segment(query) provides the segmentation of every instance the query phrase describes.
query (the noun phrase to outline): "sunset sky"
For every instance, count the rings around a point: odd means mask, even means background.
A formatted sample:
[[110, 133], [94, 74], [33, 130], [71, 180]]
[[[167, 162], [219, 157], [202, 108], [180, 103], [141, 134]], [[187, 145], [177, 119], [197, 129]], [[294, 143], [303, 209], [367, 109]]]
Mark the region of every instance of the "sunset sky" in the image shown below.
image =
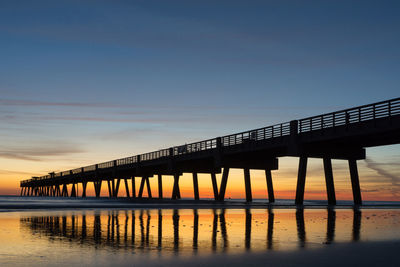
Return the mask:
[[[0, 8], [0, 194], [19, 194], [19, 180], [42, 175], [178, 145], [369, 103], [399, 97], [400, 67], [400, 1], [288, 1], [150, 1], [72, 1], [29, 1], [1, 0]], [[400, 200], [400, 145], [367, 149], [367, 160], [359, 162], [360, 179], [363, 198], [371, 200]], [[279, 170], [272, 172], [277, 198], [293, 198], [295, 194], [298, 158], [280, 158]], [[311, 159], [307, 174], [306, 199], [326, 199], [322, 160]], [[346, 161], [333, 161], [335, 183], [338, 199], [351, 199], [350, 179]], [[226, 197], [244, 198], [243, 173], [239, 170], [231, 170]], [[254, 171], [252, 177], [254, 198], [264, 198], [266, 193], [264, 172]], [[208, 175], [200, 177], [200, 194], [204, 197], [211, 197], [211, 181]], [[192, 197], [191, 176], [185, 175], [181, 182], [182, 197]], [[173, 177], [165, 177], [166, 194], [170, 194]]]

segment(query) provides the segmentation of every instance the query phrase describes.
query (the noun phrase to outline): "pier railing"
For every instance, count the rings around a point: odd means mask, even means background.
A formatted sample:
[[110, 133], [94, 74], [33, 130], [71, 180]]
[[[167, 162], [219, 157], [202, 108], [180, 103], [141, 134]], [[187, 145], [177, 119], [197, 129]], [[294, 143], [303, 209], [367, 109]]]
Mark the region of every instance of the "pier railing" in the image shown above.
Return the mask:
[[343, 110], [302, 119], [298, 121], [298, 125], [299, 133], [307, 132], [340, 126], [356, 123], [377, 119], [381, 118], [390, 117], [396, 115], [400, 115], [400, 98], [390, 100]]
[[[34, 180], [42, 180], [70, 175], [71, 174], [78, 174], [84, 172], [95, 171], [98, 169], [104, 169], [121, 166], [128, 166], [143, 161], [157, 160], [158, 159], [200, 152], [215, 149], [219, 146], [223, 147], [227, 147], [244, 144], [249, 142], [260, 141], [287, 136], [291, 134], [291, 122], [283, 123], [252, 130], [220, 137], [182, 145], [160, 150], [110, 161], [92, 165], [81, 168], [51, 174], [23, 181], [20, 183], [25, 183]], [[375, 103], [325, 114], [306, 118], [294, 121], [297, 125], [298, 133], [303, 133], [356, 123], [398, 115], [400, 115], [400, 98], [397, 98], [389, 100]]]

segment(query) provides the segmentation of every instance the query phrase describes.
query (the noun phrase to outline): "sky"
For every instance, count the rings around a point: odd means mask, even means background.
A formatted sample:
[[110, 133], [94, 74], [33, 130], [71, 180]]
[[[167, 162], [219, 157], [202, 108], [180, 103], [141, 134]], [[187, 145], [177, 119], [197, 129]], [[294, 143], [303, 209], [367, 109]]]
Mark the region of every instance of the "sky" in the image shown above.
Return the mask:
[[[54, 171], [60, 171], [219, 136], [392, 98], [399, 97], [400, 65], [400, 3], [396, 1], [287, 1], [151, 1], [73, 1], [28, 1], [2, 0], [0, 4], [0, 194], [18, 194], [20, 180]], [[378, 200], [400, 200], [400, 145], [367, 149], [367, 160], [358, 162], [363, 199]], [[279, 170], [272, 172], [277, 198], [294, 198], [298, 158], [281, 158]], [[306, 187], [306, 199], [326, 199], [322, 161], [313, 158], [309, 165]], [[347, 163], [334, 160], [334, 176], [338, 199], [352, 199]], [[232, 170], [227, 191], [227, 197], [244, 197], [242, 170]], [[254, 171], [252, 175], [254, 197], [265, 197], [265, 178], [262, 172]], [[200, 194], [205, 197], [211, 195], [211, 182], [208, 176], [200, 176]], [[182, 181], [183, 196], [192, 197], [190, 177], [186, 175]]]

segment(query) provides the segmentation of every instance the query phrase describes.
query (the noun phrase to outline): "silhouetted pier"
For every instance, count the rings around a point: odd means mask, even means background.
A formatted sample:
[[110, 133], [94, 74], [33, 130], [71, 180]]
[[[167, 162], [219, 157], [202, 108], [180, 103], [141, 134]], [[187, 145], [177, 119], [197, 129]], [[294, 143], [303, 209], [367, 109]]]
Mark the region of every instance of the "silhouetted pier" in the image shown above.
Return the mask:
[[[354, 203], [358, 205], [362, 204], [361, 193], [357, 165], [357, 160], [365, 159], [366, 153], [365, 149], [369, 147], [396, 144], [400, 143], [400, 98], [385, 101], [343, 110], [234, 134], [129, 157], [56, 173], [21, 181], [21, 196], [48, 196], [77, 197], [77, 184], [82, 184], [82, 197], [86, 197], [86, 187], [89, 182], [93, 182], [96, 197], [100, 197], [102, 182], [107, 182], [109, 197], [117, 197], [121, 183], [123, 181], [127, 197], [134, 198], [142, 198], [144, 190], [147, 190], [149, 198], [153, 198], [149, 179], [156, 176], [158, 180], [158, 198], [163, 198], [163, 176], [173, 176], [174, 181], [171, 199], [180, 199], [179, 177], [184, 173], [193, 173], [193, 183], [194, 199], [199, 200], [198, 173], [210, 174], [215, 201], [224, 201], [230, 168], [243, 168], [244, 174], [246, 201], [252, 202], [250, 169], [264, 170], [266, 175], [266, 183], [268, 191], [268, 198], [271, 203], [275, 201], [271, 171], [278, 169], [278, 158], [284, 156], [299, 157], [299, 164], [295, 204], [303, 204], [308, 158], [323, 158], [328, 204], [336, 205], [334, 181], [331, 159], [348, 160]], [[141, 179], [140, 188], [136, 193], [135, 178]], [[216, 174], [222, 172], [222, 179], [220, 185], [217, 184]], [[72, 183], [70, 193], [66, 188]]]

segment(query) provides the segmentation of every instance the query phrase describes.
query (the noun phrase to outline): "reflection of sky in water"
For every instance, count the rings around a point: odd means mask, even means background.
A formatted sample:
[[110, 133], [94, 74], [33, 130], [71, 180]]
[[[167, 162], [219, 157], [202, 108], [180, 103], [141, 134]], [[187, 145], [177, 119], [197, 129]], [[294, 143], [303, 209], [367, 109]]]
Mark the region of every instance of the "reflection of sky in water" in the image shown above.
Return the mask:
[[0, 240], [11, 240], [7, 245], [0, 245], [1, 262], [6, 263], [23, 256], [46, 257], [68, 257], [63, 253], [69, 252], [71, 257], [85, 253], [89, 255], [104, 254], [136, 254], [149, 257], [189, 256], [194, 254], [207, 255], [214, 253], [222, 253], [259, 252], [273, 250], [282, 251], [317, 248], [333, 243], [390, 240], [400, 240], [400, 210], [384, 210], [368, 209], [355, 211], [342, 209], [337, 210], [315, 209], [298, 210], [288, 209], [262, 210], [264, 209], [188, 210], [137, 210], [67, 211], [4, 213], [0, 215]]

